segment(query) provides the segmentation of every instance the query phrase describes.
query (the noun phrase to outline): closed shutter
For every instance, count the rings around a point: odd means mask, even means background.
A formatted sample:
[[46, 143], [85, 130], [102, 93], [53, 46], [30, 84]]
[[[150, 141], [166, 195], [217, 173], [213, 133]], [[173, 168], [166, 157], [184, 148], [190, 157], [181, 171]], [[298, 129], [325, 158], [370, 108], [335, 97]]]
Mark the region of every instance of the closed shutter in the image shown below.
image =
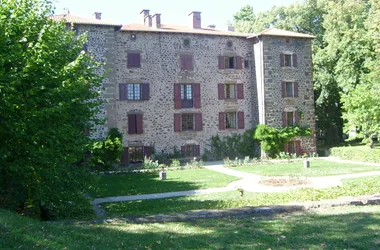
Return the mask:
[[143, 115], [141, 114], [136, 114], [136, 133], [138, 134], [142, 134], [143, 132]]
[[128, 147], [124, 147], [123, 151], [121, 155], [121, 160], [120, 164], [123, 165], [128, 165], [129, 163], [129, 154]]
[[185, 156], [186, 151], [185, 146], [181, 146], [181, 153], [182, 157], [186, 157]]
[[144, 154], [145, 157], [150, 158], [151, 158], [152, 152], [152, 148], [148, 146], [144, 146], [143, 148]]
[[195, 156], [199, 157], [200, 155], [200, 145], [196, 145], [194, 146], [195, 150]]
[[136, 115], [134, 114], [129, 114], [128, 117], [128, 134], [136, 134], [137, 130], [136, 129]]
[[301, 142], [302, 141], [299, 140], [295, 141], [296, 153], [298, 156], [301, 156], [302, 154]]
[[224, 112], [220, 112], [219, 115], [219, 130], [225, 130], [225, 114]]
[[120, 83], [119, 86], [119, 99], [120, 101], [127, 100], [128, 100], [127, 85], [126, 83]]
[[181, 55], [180, 58], [181, 70], [192, 70], [194, 69], [193, 64], [193, 56], [191, 55]]
[[175, 113], [174, 116], [174, 132], [181, 132], [181, 114]]
[[297, 54], [293, 54], [292, 59], [293, 57], [293, 67], [298, 67], [298, 65]]
[[149, 84], [145, 83], [147, 84], [141, 84], [142, 92], [142, 100], [149, 100], [150, 88]]
[[127, 68], [139, 68], [141, 67], [140, 60], [140, 53], [128, 53], [127, 58]]
[[236, 69], [242, 69], [242, 65], [243, 59], [241, 56], [237, 56], [236, 59]]
[[236, 85], [237, 87], [237, 99], [244, 99], [244, 85], [242, 84], [238, 84]]
[[244, 113], [245, 112], [238, 112], [238, 129], [243, 129], [245, 128]]
[[220, 100], [224, 100], [225, 98], [225, 93], [224, 86], [226, 85], [222, 84], [218, 84], [218, 99]]
[[284, 67], [285, 56], [282, 52], [280, 55], [280, 66], [283, 67]]
[[287, 126], [286, 113], [287, 112], [283, 112], [282, 115], [282, 126], [285, 127]]
[[297, 126], [300, 122], [300, 112], [296, 111], [298, 112], [295, 112], [295, 122]]
[[285, 81], [281, 81], [282, 96], [283, 98], [286, 97], [286, 82]]
[[218, 60], [219, 69], [225, 69], [225, 57], [224, 56], [220, 56], [219, 55]]
[[174, 105], [175, 109], [180, 109], [182, 108], [181, 97], [181, 85], [179, 84], [174, 84]]
[[198, 131], [202, 131], [203, 124], [202, 123], [202, 113], [195, 113], [195, 130]]
[[193, 84], [194, 104], [194, 108], [198, 109], [201, 108], [201, 97], [200, 88], [200, 84]]
[[299, 97], [298, 88], [298, 82], [294, 82], [294, 97]]

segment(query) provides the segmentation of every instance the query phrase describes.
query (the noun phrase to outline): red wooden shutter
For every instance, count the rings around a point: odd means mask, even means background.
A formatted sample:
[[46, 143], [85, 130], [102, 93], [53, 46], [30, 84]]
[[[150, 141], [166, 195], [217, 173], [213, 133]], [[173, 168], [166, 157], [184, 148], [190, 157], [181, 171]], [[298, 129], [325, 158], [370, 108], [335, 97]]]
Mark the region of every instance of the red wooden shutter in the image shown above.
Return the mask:
[[139, 68], [141, 67], [140, 58], [140, 53], [128, 53], [127, 58], [127, 68]]
[[299, 97], [298, 88], [298, 82], [294, 82], [294, 97]]
[[141, 114], [136, 114], [136, 133], [138, 134], [142, 134], [143, 132], [143, 115]]
[[194, 146], [195, 150], [195, 156], [200, 156], [200, 145], [196, 145]]
[[182, 157], [185, 157], [185, 152], [186, 154], [185, 150], [185, 146], [181, 146], [181, 151]]
[[193, 63], [193, 56], [191, 55], [186, 55], [186, 70], [192, 70], [190, 71], [194, 70]]
[[293, 54], [292, 58], [293, 60], [293, 67], [298, 67], [297, 54]]
[[143, 149], [145, 158], [146, 157], [151, 158], [152, 152], [152, 151], [151, 147], [147, 146], [144, 146]]
[[123, 151], [121, 155], [121, 165], [128, 165], [129, 163], [129, 154], [128, 147], [124, 147]]
[[225, 114], [224, 112], [220, 112], [219, 115], [219, 130], [225, 130]]
[[200, 88], [200, 84], [193, 84], [193, 88], [194, 100], [194, 108], [198, 109], [201, 108], [201, 97]]
[[237, 56], [236, 59], [236, 69], [242, 69], [242, 65], [243, 59], [241, 56]]
[[136, 127], [136, 115], [134, 114], [129, 114], [128, 117], [128, 134], [135, 134], [137, 132]]
[[202, 123], [202, 113], [195, 113], [195, 130], [198, 131], [202, 131], [203, 124]]
[[226, 85], [222, 84], [218, 84], [218, 99], [220, 100], [224, 100], [225, 98], [225, 93], [224, 86]]
[[286, 97], [286, 82], [285, 81], [281, 81], [282, 96], [283, 98]]
[[225, 69], [225, 57], [223, 56], [218, 56], [218, 61], [219, 69]]
[[180, 109], [182, 107], [181, 98], [181, 85], [179, 84], [174, 84], [174, 105], [175, 109]]
[[180, 132], [181, 130], [181, 114], [177, 113], [175, 113], [174, 116], [174, 132]]
[[298, 141], [295, 141], [296, 153], [298, 156], [302, 155], [301, 141], [300, 140], [296, 140]]
[[287, 119], [286, 112], [283, 112], [282, 115], [282, 126], [285, 127], [287, 126], [287, 120], [286, 117]]
[[244, 116], [244, 112], [238, 112], [238, 129], [244, 129], [245, 127]]
[[297, 126], [300, 122], [300, 112], [296, 111], [295, 114], [295, 122]]
[[238, 84], [236, 85], [237, 87], [237, 99], [244, 99], [244, 85], [242, 84]]
[[149, 84], [145, 83], [147, 84], [141, 84], [142, 92], [142, 100], [149, 100], [150, 88]]
[[280, 66], [283, 67], [284, 67], [285, 56], [282, 52], [280, 55]]
[[120, 83], [119, 86], [119, 99], [120, 101], [125, 100], [127, 100], [128, 96], [127, 91], [127, 84], [125, 83]]

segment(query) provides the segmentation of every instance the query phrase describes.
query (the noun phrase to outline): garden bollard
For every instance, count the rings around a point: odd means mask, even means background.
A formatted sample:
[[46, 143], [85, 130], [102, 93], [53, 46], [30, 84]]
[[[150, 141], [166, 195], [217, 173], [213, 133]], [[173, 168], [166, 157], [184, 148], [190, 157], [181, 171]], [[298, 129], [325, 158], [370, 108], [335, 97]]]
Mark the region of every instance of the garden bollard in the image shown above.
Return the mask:
[[304, 162], [304, 166], [305, 168], [309, 168], [310, 166], [310, 161], [309, 160], [305, 160]]
[[166, 180], [166, 172], [165, 171], [161, 171], [160, 170], [159, 175], [160, 180]]

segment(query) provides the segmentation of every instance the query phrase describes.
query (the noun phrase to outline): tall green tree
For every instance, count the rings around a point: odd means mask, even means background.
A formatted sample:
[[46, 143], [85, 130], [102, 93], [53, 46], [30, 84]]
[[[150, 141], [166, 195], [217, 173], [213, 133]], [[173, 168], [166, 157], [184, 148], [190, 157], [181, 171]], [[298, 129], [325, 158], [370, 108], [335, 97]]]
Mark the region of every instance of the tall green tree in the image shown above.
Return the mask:
[[91, 178], [86, 168], [80, 162], [84, 155], [89, 140], [83, 132], [92, 125], [100, 122], [95, 118], [98, 111], [99, 104], [98, 92], [92, 90], [100, 86], [101, 77], [94, 73], [99, 64], [81, 50], [86, 40], [85, 36], [76, 37], [74, 32], [69, 30], [65, 23], [59, 23], [49, 18], [53, 12], [53, 7], [49, 1], [39, 0], [3, 0], [0, 6], [0, 156], [0, 206], [18, 210], [25, 213], [32, 211], [36, 215], [51, 219], [59, 217], [74, 216], [90, 212], [88, 202], [84, 196], [88, 189]]

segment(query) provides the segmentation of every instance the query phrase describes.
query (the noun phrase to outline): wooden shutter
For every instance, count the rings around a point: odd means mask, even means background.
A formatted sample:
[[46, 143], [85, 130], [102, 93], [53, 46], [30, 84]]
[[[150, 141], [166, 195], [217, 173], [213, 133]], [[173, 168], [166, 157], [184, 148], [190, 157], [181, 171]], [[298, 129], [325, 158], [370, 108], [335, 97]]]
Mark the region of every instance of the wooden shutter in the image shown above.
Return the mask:
[[287, 126], [287, 120], [286, 117], [287, 119], [286, 112], [283, 112], [282, 115], [282, 126], [285, 127]]
[[151, 158], [152, 152], [152, 148], [148, 146], [144, 146], [143, 149], [145, 158], [146, 157]]
[[298, 141], [295, 141], [295, 147], [296, 153], [298, 156], [302, 155], [301, 141], [300, 140], [296, 140]]
[[294, 97], [299, 97], [298, 88], [298, 82], [294, 82]]
[[200, 156], [200, 145], [196, 145], [194, 146], [195, 152], [195, 156], [198, 156], [196, 157]]
[[200, 88], [200, 84], [193, 84], [193, 94], [194, 104], [194, 108], [198, 109], [201, 108], [201, 97]]
[[128, 53], [127, 58], [127, 68], [139, 68], [141, 67], [140, 60], [140, 53]]
[[182, 108], [181, 101], [181, 85], [179, 84], [174, 84], [174, 105], [175, 109], [179, 109]]
[[224, 112], [220, 112], [219, 115], [219, 130], [225, 130], [225, 114]]
[[143, 115], [141, 114], [136, 114], [136, 133], [138, 134], [142, 134], [143, 132]]
[[242, 65], [243, 59], [241, 56], [237, 56], [236, 59], [236, 69], [242, 69]]
[[224, 87], [225, 89], [225, 84], [218, 84], [218, 99], [220, 100], [224, 100], [225, 98], [225, 91]]
[[119, 99], [120, 101], [127, 100], [128, 100], [127, 85], [126, 83], [120, 83], [119, 86]]
[[281, 85], [282, 95], [283, 98], [286, 97], [286, 82], [285, 81], [281, 81]]
[[244, 99], [244, 85], [242, 84], [238, 84], [236, 85], [237, 89], [237, 99]]
[[144, 83], [146, 84], [141, 84], [142, 94], [142, 100], [149, 100], [150, 91], [150, 87], [148, 83]]
[[244, 129], [245, 127], [244, 116], [244, 112], [238, 112], [238, 129]]
[[296, 111], [295, 114], [295, 123], [297, 126], [300, 122], [300, 112]]
[[181, 151], [182, 157], [185, 157], [185, 152], [186, 154], [185, 150], [186, 152], [185, 147], [186, 146], [181, 146]]
[[194, 69], [193, 64], [193, 56], [191, 55], [180, 55], [180, 66], [181, 70], [192, 70]]
[[218, 56], [218, 61], [219, 69], [225, 69], [225, 57], [223, 56]]
[[195, 113], [195, 130], [198, 131], [202, 131], [203, 124], [202, 123], [202, 113]]
[[128, 134], [136, 134], [137, 130], [136, 129], [136, 115], [134, 114], [129, 114], [128, 117]]
[[128, 165], [129, 163], [129, 154], [128, 147], [124, 147], [123, 151], [121, 155], [121, 159], [120, 164], [123, 165]]
[[285, 56], [282, 52], [280, 55], [280, 66], [283, 67], [284, 67], [285, 57]]
[[181, 114], [177, 113], [175, 113], [174, 116], [174, 132], [181, 132]]
[[293, 61], [293, 65], [291, 66], [295, 67], [299, 67], [298, 66], [297, 54], [293, 54], [292, 57]]

